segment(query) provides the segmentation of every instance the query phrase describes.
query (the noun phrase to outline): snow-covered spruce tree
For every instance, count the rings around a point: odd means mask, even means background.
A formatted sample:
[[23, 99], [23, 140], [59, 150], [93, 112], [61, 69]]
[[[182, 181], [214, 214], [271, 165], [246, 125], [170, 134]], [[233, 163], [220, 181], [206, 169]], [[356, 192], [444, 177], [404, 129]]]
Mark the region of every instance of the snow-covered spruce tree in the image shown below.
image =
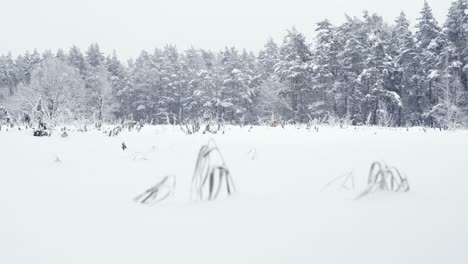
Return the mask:
[[452, 69], [451, 73], [456, 74], [463, 86], [464, 90], [468, 92], [468, 0], [456, 0], [451, 4], [447, 18], [444, 27], [444, 32], [451, 47], [451, 56], [449, 59], [449, 64]]
[[114, 99], [115, 106], [112, 110], [114, 116], [120, 118], [124, 118], [130, 115], [127, 99], [129, 98], [125, 94], [126, 89], [128, 89], [129, 85], [129, 81], [127, 68], [124, 66], [118, 58], [116, 53], [114, 49], [112, 56], [106, 57], [106, 66], [110, 77], [110, 81], [112, 89], [112, 95]]
[[[447, 18], [444, 27], [444, 32], [447, 39], [448, 40], [444, 50], [445, 62], [446, 73], [450, 75], [450, 86], [453, 97], [457, 98], [455, 106], [460, 108], [464, 115], [468, 115], [468, 0], [456, 0], [451, 4]], [[460, 85], [462, 87], [461, 91], [457, 89]], [[461, 92], [463, 94], [458, 98], [458, 97]]]
[[247, 90], [242, 91], [242, 103], [247, 111], [242, 118], [242, 123], [247, 124], [252, 124], [257, 122], [260, 111], [258, 108], [259, 100], [259, 87], [262, 83], [262, 79], [261, 74], [258, 68], [258, 64], [256, 56], [252, 52], [248, 52], [244, 49], [241, 56], [242, 63], [241, 65], [241, 69], [244, 74], [244, 78], [246, 78]]
[[8, 90], [8, 95], [10, 96], [14, 94], [17, 83], [18, 85], [16, 73], [17, 69], [11, 53], [10, 52], [6, 55], [4, 55], [0, 56], [0, 87], [2, 87]]
[[88, 118], [92, 118], [98, 122], [98, 124], [102, 123], [103, 119], [110, 118], [114, 105], [112, 90], [109, 74], [106, 67], [104, 54], [100, 50], [98, 44], [92, 44], [88, 49], [86, 53], [86, 61], [89, 66], [86, 70], [85, 85], [85, 109], [82, 110]]
[[181, 62], [183, 59], [183, 55], [179, 53], [176, 47], [172, 45], [167, 45], [163, 51], [165, 60], [164, 61], [164, 75], [163, 84], [167, 110], [166, 111], [168, 114], [170, 119], [170, 123], [177, 124], [184, 120], [186, 115], [190, 115], [186, 111], [185, 107], [190, 99], [189, 98], [189, 91], [187, 88], [188, 80], [188, 72], [183, 69]]
[[16, 76], [18, 84], [20, 84], [29, 85], [32, 73], [35, 67], [39, 64], [41, 59], [37, 56], [40, 56], [36, 50], [33, 54], [30, 54], [27, 50], [24, 55], [21, 55], [17, 57], [15, 62], [16, 64], [16, 69], [17, 71]]
[[259, 122], [272, 124], [277, 122], [279, 120], [290, 118], [292, 111], [290, 100], [280, 95], [282, 91], [287, 89], [284, 84], [283, 85], [275, 71], [275, 67], [279, 62], [279, 47], [270, 37], [264, 47], [259, 53], [257, 60], [259, 77], [260, 77], [260, 82], [257, 88], [257, 103], [255, 104]]
[[316, 98], [313, 102], [313, 107], [310, 114], [312, 118], [320, 118], [327, 114], [335, 116], [346, 115], [347, 93], [347, 83], [339, 81], [340, 67], [338, 63], [339, 44], [337, 40], [337, 29], [327, 20], [318, 23], [316, 30], [317, 34], [314, 48], [313, 49], [313, 70], [312, 79], [313, 87], [311, 97]]
[[401, 12], [400, 16], [396, 20], [392, 32], [392, 44], [393, 44], [391, 57], [392, 56], [399, 67], [395, 82], [396, 91], [401, 98], [402, 103], [404, 107], [399, 108], [398, 116], [396, 122], [399, 127], [405, 124], [408, 116], [410, 116], [410, 111], [409, 111], [411, 104], [410, 97], [412, 94], [412, 90], [419, 85], [419, 81], [418, 70], [420, 66], [416, 59], [417, 51], [415, 40], [410, 28], [410, 24], [406, 17], [405, 13]]
[[219, 88], [218, 79], [214, 68], [216, 63], [214, 62], [215, 58], [213, 53], [202, 50], [190, 49], [185, 52], [180, 61], [183, 74], [180, 75], [184, 83], [183, 87], [186, 87], [184, 93], [185, 94], [182, 102], [184, 111], [182, 122], [192, 121], [200, 118], [209, 119], [215, 115], [215, 111], [214, 107], [215, 103], [215, 89]]
[[64, 51], [62, 50], [64, 49], [58, 49], [55, 55], [55, 58], [63, 62], [66, 62], [67, 61], [67, 57]]
[[398, 93], [398, 86], [399, 68], [394, 59], [390, 56], [391, 52], [391, 31], [387, 25], [383, 22], [383, 19], [375, 14], [371, 15], [365, 12], [364, 19], [364, 25], [368, 38], [365, 68], [357, 78], [363, 90], [364, 100], [362, 107], [367, 118], [367, 123], [374, 125], [397, 125], [396, 120], [402, 106], [400, 95]]
[[275, 66], [279, 61], [279, 48], [272, 38], [269, 38], [263, 49], [259, 52], [257, 60], [258, 62], [258, 69], [261, 76], [262, 80], [266, 80], [268, 79], [275, 74]]
[[180, 107], [180, 101], [179, 93], [180, 89], [179, 76], [180, 71], [178, 63], [179, 53], [175, 46], [171, 45], [166, 45], [162, 51], [162, 56], [159, 62], [161, 66], [160, 74], [161, 78], [161, 94], [158, 100], [160, 105], [157, 110], [163, 115], [166, 120], [166, 123], [175, 124], [177, 123], [179, 117]]
[[[434, 93], [435, 87], [441, 74], [443, 60], [442, 57], [442, 52], [445, 42], [440, 28], [432, 13], [432, 10], [426, 0], [424, 6], [420, 14], [416, 28], [416, 40], [417, 52], [414, 60], [419, 64], [417, 74], [408, 92], [408, 122], [414, 125], [423, 124], [423, 114], [431, 110], [433, 106], [437, 104], [437, 97]], [[433, 120], [429, 117], [427, 121], [430, 125]]]
[[184, 86], [187, 87], [185, 93], [187, 97], [183, 100], [184, 118], [183, 122], [191, 121], [200, 119], [204, 119], [205, 121], [213, 119], [216, 115], [216, 111], [215, 107], [216, 103], [216, 90], [220, 88], [219, 68], [214, 54], [204, 50], [192, 49], [187, 50], [180, 60], [183, 73], [181, 77], [184, 78]]
[[242, 58], [241, 56], [235, 48], [226, 48], [224, 52], [220, 54], [221, 80], [222, 84], [219, 90], [216, 91], [216, 96], [217, 100], [216, 105], [218, 118], [220, 118], [237, 123], [243, 123], [248, 110], [252, 103], [252, 99], [254, 95], [254, 91], [249, 85], [250, 78], [248, 74], [248, 69], [243, 67]]
[[311, 53], [306, 42], [305, 36], [294, 27], [288, 31], [280, 48], [279, 61], [275, 66], [275, 71], [287, 88], [281, 92], [281, 95], [289, 98], [292, 111], [295, 115], [290, 118], [299, 123], [307, 121], [307, 94], [310, 90]]
[[185, 87], [181, 102], [182, 106], [181, 107], [180, 118], [179, 122], [185, 123], [188, 120], [194, 120], [200, 115], [201, 109], [201, 102], [199, 99], [200, 94], [198, 89], [200, 84], [198, 81], [198, 73], [202, 70], [203, 66], [203, 60], [198, 50], [192, 48], [187, 50], [181, 55], [179, 60], [181, 69], [182, 86]]
[[161, 84], [162, 80], [159, 69], [160, 67], [156, 59], [159, 59], [162, 55], [160, 50], [155, 50], [153, 57], [147, 51], [142, 51], [134, 63], [130, 64], [129, 73], [129, 81], [126, 88], [120, 92], [122, 97], [125, 98], [125, 105], [127, 113], [126, 118], [132, 117], [136, 120], [144, 120], [149, 118], [154, 119], [158, 122], [161, 122], [162, 116], [157, 115], [157, 111], [163, 102]]
[[51, 50], [49, 49], [46, 50], [41, 54], [42, 58], [42, 60], [46, 60], [48, 59], [55, 58], [55, 56]]
[[33, 53], [29, 53], [27, 50], [24, 55], [20, 55], [16, 58], [14, 63], [15, 65], [14, 69], [17, 71], [14, 74], [16, 80], [17, 86], [18, 91], [18, 86], [29, 85], [31, 77], [33, 71], [36, 67], [43, 60], [36, 49]]
[[345, 116], [349, 116], [355, 125], [364, 124], [366, 117], [362, 107], [361, 107], [364, 101], [364, 90], [358, 78], [366, 66], [366, 55], [368, 52], [368, 47], [367, 42], [368, 38], [365, 29], [363, 21], [357, 18], [352, 18], [347, 15], [345, 24], [338, 27], [336, 37], [340, 51], [337, 55], [337, 59], [339, 64], [339, 69], [340, 73], [339, 77], [339, 81], [345, 88], [344, 100]]
[[87, 62], [85, 57], [81, 51], [77, 46], [72, 46], [69, 51], [68, 53], [67, 60], [68, 64], [75, 68], [80, 74], [84, 81], [85, 77], [86, 79], [87, 71], [89, 66]]

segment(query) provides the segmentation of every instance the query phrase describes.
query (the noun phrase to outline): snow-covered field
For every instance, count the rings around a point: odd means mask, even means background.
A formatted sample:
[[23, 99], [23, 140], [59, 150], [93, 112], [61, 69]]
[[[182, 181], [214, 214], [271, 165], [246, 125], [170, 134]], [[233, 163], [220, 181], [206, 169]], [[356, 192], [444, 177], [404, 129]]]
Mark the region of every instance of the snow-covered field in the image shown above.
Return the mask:
[[[144, 127], [141, 132], [123, 132], [115, 137], [108, 137], [101, 132], [73, 133], [66, 139], [57, 133], [50, 137], [40, 138], [31, 136], [31, 131], [0, 131], [0, 264], [68, 264], [203, 263], [207, 264], [284, 263], [468, 263], [468, 131], [424, 131], [420, 128], [401, 129], [320, 127], [319, 131], [293, 127], [280, 128], [260, 127], [228, 127], [223, 135], [185, 135], [175, 126]], [[219, 146], [232, 173], [238, 192], [230, 198], [208, 202], [190, 201], [190, 186], [198, 149], [213, 137]], [[354, 199], [365, 187], [370, 164], [381, 159], [407, 173], [411, 189], [408, 193], [375, 192], [359, 200]], [[133, 199], [166, 175], [177, 176], [176, 195], [155, 206], [137, 204]], [[355, 189], [342, 187], [340, 183], [322, 189], [332, 179], [351, 172], [356, 183]], [[120, 148], [123, 140], [129, 148], [125, 152]]]

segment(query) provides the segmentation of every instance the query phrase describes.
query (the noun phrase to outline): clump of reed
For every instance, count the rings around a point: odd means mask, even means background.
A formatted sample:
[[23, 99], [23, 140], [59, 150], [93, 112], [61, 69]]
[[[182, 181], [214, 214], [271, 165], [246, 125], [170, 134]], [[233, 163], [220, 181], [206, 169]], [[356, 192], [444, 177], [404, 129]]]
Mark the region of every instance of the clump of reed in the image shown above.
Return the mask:
[[166, 199], [174, 193], [176, 184], [176, 180], [175, 176], [169, 175], [171, 176], [166, 176], [160, 181], [155, 185], [141, 194], [134, 198], [134, 201], [138, 202], [138, 203], [151, 205], [162, 201]]
[[220, 195], [231, 196], [235, 191], [235, 186], [231, 174], [219, 149], [214, 140], [210, 140], [206, 145], [202, 146], [198, 154], [195, 168], [192, 180], [192, 199], [197, 200], [214, 200], [220, 197]]
[[410, 189], [408, 181], [406, 176], [402, 173], [395, 167], [389, 166], [382, 162], [374, 162], [371, 166], [368, 177], [367, 188], [360, 194], [355, 199], [359, 199], [375, 191], [383, 191], [404, 192], [408, 192]]

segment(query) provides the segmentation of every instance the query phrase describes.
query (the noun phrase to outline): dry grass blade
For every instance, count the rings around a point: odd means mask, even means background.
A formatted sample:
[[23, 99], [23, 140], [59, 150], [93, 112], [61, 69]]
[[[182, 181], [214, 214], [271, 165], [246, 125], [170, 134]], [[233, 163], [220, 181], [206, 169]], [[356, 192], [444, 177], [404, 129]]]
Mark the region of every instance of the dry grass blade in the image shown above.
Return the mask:
[[197, 159], [193, 177], [192, 180], [192, 199], [199, 200], [213, 200], [217, 199], [224, 189], [226, 195], [229, 196], [236, 190], [229, 170], [219, 149], [213, 140], [210, 140], [208, 144], [201, 147]]
[[247, 153], [249, 156], [251, 160], [255, 160], [257, 157], [257, 152], [256, 148], [251, 148]]
[[341, 176], [334, 178], [330, 181], [322, 188], [320, 192], [322, 192], [328, 189], [333, 186], [337, 185], [339, 182], [339, 186], [341, 189], [350, 190], [354, 190], [355, 186], [354, 180], [354, 176], [353, 171], [351, 171]]
[[198, 120], [193, 120], [189, 122], [185, 122], [179, 125], [181, 129], [185, 134], [190, 135], [194, 134], [200, 131], [201, 127], [201, 120], [197, 119]]
[[394, 167], [390, 167], [382, 162], [374, 162], [371, 166], [369, 173], [368, 182], [368, 186], [356, 199], [361, 198], [375, 191], [379, 190], [383, 191], [404, 192], [408, 192], [410, 189], [408, 181], [405, 175], [401, 173], [398, 169]]
[[148, 160], [147, 156], [144, 153], [140, 152], [135, 152], [133, 155], [133, 161], [137, 161]]
[[154, 186], [138, 196], [134, 198], [135, 201], [144, 204], [154, 204], [164, 200], [170, 196], [174, 192], [175, 188], [176, 182], [175, 176], [166, 176], [159, 182]]

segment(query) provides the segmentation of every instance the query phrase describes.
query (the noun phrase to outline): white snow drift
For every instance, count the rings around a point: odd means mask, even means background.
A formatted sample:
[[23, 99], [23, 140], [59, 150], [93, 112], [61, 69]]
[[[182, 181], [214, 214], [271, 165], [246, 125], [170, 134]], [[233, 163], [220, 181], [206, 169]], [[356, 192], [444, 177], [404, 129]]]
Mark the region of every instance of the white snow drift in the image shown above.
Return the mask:
[[[41, 138], [33, 137], [31, 130], [0, 132], [0, 264], [55, 264], [214, 263], [219, 264], [272, 263], [466, 263], [468, 259], [468, 171], [468, 131], [444, 132], [417, 128], [401, 129], [320, 127], [318, 131], [292, 126], [284, 128], [257, 127], [249, 128], [227, 127], [225, 133], [184, 135], [177, 126], [144, 127], [139, 133], [125, 131], [113, 138], [96, 131], [84, 133], [70, 132], [67, 138], [60, 137], [60, 133]], [[195, 201], [190, 197], [192, 178], [198, 151], [211, 137], [217, 142], [236, 187], [236, 193], [230, 197], [211, 201]], [[373, 161], [384, 161], [395, 166], [407, 175], [411, 189], [408, 193], [374, 192], [358, 200], [353, 199], [366, 188], [369, 169]], [[135, 203], [134, 198], [169, 175], [174, 175], [178, 184], [168, 198], [154, 205]], [[123, 141], [129, 148], [124, 151], [120, 148]]]

